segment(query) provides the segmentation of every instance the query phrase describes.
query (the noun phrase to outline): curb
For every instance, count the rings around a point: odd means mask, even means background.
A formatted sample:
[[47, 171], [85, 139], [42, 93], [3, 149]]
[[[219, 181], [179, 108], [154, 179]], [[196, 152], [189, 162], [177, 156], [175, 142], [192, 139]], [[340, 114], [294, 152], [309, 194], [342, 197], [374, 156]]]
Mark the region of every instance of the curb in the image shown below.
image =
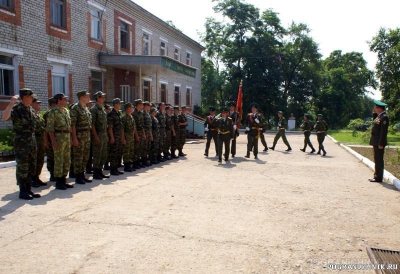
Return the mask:
[[[6, 162], [0, 163], [0, 169], [2, 168], [6, 168], [16, 166], [16, 161], [8, 161], [10, 162]], [[45, 157], [44, 160], [44, 162], [47, 162], [47, 157]]]
[[[374, 170], [375, 166], [374, 162], [354, 151], [354, 150], [347, 146], [339, 142], [329, 135], [326, 136], [329, 138], [335, 143], [339, 145], [367, 166], [372, 170]], [[384, 170], [384, 181], [390, 182], [391, 183], [395, 186], [397, 190], [400, 190], [400, 180], [397, 178], [392, 174], [386, 170]]]

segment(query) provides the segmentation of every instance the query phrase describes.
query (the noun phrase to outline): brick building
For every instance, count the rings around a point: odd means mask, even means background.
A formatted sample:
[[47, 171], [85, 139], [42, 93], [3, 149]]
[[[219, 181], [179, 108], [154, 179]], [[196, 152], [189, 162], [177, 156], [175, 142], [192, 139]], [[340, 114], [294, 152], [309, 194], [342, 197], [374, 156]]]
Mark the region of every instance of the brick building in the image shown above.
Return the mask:
[[[0, 111], [6, 107], [11, 96], [18, 93], [19, 88], [28, 87], [34, 90], [46, 108], [47, 98], [61, 92], [70, 95], [70, 101], [76, 101], [75, 92], [86, 89], [93, 93], [101, 89], [107, 93], [107, 102], [118, 96], [127, 101], [132, 101], [137, 98], [155, 102], [163, 101], [175, 105], [186, 105], [190, 107], [201, 102], [201, 53], [204, 48], [198, 43], [130, 0], [81, 0], [77, 1], [67, 0], [0, 0]], [[7, 123], [1, 122], [0, 127], [6, 127]]]

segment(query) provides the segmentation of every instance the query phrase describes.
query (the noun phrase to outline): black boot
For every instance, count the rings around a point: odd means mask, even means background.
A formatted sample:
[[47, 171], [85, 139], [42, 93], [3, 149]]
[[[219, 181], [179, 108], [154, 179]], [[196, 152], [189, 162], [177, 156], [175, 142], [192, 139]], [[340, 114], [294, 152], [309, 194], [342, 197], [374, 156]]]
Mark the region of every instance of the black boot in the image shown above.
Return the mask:
[[106, 179], [111, 177], [108, 175], [106, 175], [104, 174], [102, 169], [99, 169], [99, 174], [100, 174], [102, 178], [106, 178]]
[[175, 150], [171, 150], [171, 156], [174, 160], [175, 159], [180, 157], [175, 154]]
[[178, 155], [182, 157], [186, 156], [188, 154], [183, 153], [181, 148], [179, 151], [179, 154]]
[[134, 161], [133, 164], [133, 168], [136, 170], [140, 169], [140, 166], [139, 166], [137, 161]]
[[76, 177], [75, 182], [75, 184], [79, 184], [84, 185], [85, 183], [83, 180], [81, 173], [77, 173], [75, 177]]
[[46, 186], [47, 184], [48, 183], [44, 183], [39, 177], [39, 175], [36, 175], [33, 177], [36, 182], [41, 186]]
[[292, 150], [291, 147], [288, 147], [287, 150], [284, 151], [291, 151]]
[[54, 182], [56, 182], [56, 178], [54, 177], [54, 173], [50, 171], [49, 170], [50, 176], [49, 181]]
[[107, 162], [104, 166], [104, 170], [110, 170], [109, 162]]
[[87, 167], [86, 170], [86, 174], [93, 174], [93, 168], [91, 167]]
[[59, 177], [54, 178], [56, 179], [56, 189], [62, 190], [66, 190], [67, 189], [65, 185], [64, 186], [64, 182], [63, 178]]
[[160, 162], [164, 162], [165, 161], [161, 155], [160, 153], [157, 158], [157, 161]]
[[21, 186], [20, 184], [19, 188], [20, 188], [19, 198], [25, 200], [32, 200], [33, 198], [27, 191], [25, 186]]
[[263, 151], [265, 152], [268, 151], [268, 147], [265, 147]]
[[82, 173], [80, 174], [82, 179], [85, 183], [90, 183], [93, 181], [89, 179], [85, 177], [85, 176], [84, 172], [80, 172]]
[[314, 153], [316, 151], [312, 146], [312, 151], [309, 153]]
[[274, 150], [275, 148], [275, 146], [271, 146], [273, 147], [269, 147], [269, 149]]
[[68, 188], [74, 188], [74, 186], [69, 184], [68, 183], [66, 177], [66, 176], [65, 174], [62, 178], [62, 182], [63, 182], [65, 187]]
[[319, 151], [316, 153], [320, 155], [321, 154], [321, 150], [317, 150]]
[[76, 174], [72, 171], [74, 170], [70, 170], [69, 174], [69, 178], [76, 178]]
[[151, 162], [153, 164], [159, 164], [159, 161], [157, 161], [156, 157], [152, 157]]
[[36, 194], [32, 191], [31, 186], [32, 185], [28, 184], [26, 185], [26, 189], [28, 193], [28, 194], [34, 198], [40, 198], [41, 196], [40, 194]]
[[121, 174], [117, 171], [119, 170], [115, 167], [111, 167], [110, 170], [110, 175], [117, 176], [118, 176]]
[[94, 168], [93, 171], [93, 179], [98, 180], [102, 180], [103, 178], [100, 172], [101, 172], [101, 169]]
[[304, 148], [302, 149], [300, 149], [300, 151], [305, 152], [306, 149]]
[[40, 185], [38, 181], [36, 180], [36, 176], [33, 176], [32, 180], [31, 181], [31, 186], [35, 188], [41, 187], [40, 186]]
[[323, 152], [322, 156], [326, 156], [326, 154], [327, 154], [325, 150], [323, 150]]
[[131, 163], [129, 162], [124, 162], [124, 171], [127, 172], [133, 172], [132, 168], [131, 167]]

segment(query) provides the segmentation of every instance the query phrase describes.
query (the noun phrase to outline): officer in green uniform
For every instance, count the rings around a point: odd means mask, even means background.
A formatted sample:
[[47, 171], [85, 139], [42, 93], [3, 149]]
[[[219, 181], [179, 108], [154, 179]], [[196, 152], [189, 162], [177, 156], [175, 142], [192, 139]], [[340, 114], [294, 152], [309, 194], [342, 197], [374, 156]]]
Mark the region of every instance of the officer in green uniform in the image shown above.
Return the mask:
[[20, 190], [19, 199], [29, 200], [42, 197], [38, 194], [34, 194], [31, 189], [31, 184], [33, 176], [35, 172], [36, 164], [36, 154], [37, 152], [35, 134], [35, 122], [34, 111], [31, 106], [33, 99], [33, 93], [31, 89], [25, 89], [27, 88], [19, 90], [19, 95], [20, 101], [18, 104], [18, 95], [13, 96], [9, 104], [2, 114], [2, 119], [6, 121], [11, 119], [13, 125], [13, 129], [15, 133], [14, 142], [14, 149], [17, 166], [16, 167], [16, 178]]
[[252, 102], [251, 107], [251, 113], [247, 114], [245, 123], [248, 142], [247, 145], [247, 153], [244, 158], [249, 158], [250, 156], [250, 152], [253, 148], [253, 153], [256, 160], [258, 157], [258, 141], [260, 134], [261, 120], [260, 122], [259, 116], [257, 113], [258, 108], [259, 108], [257, 104]]
[[233, 139], [234, 131], [234, 125], [233, 120], [229, 117], [229, 113], [228, 108], [222, 106], [221, 110], [221, 114], [219, 118], [215, 119], [212, 121], [212, 125], [218, 129], [218, 154], [219, 158], [218, 162], [222, 162], [222, 157], [223, 145], [224, 147], [224, 160], [227, 161], [229, 160], [230, 147], [230, 143]]
[[45, 150], [44, 135], [45, 129], [44, 124], [44, 120], [41, 116], [40, 113], [41, 105], [40, 107], [41, 102], [40, 99], [39, 101], [35, 95], [31, 107], [35, 110], [35, 116], [36, 120], [35, 125], [35, 137], [37, 146], [37, 150], [36, 167], [35, 174], [32, 179], [32, 187], [36, 187], [48, 185], [45, 183], [40, 180], [40, 176], [44, 163]]
[[[157, 161], [162, 162], [164, 162], [166, 157], [167, 157], [167, 153], [164, 153], [165, 151], [166, 135], [166, 123], [165, 102], [164, 104], [163, 102], [159, 104], [159, 109], [158, 109], [156, 117], [159, 123], [160, 130], [159, 147], [159, 152], [157, 157]], [[163, 156], [162, 158], [161, 153], [163, 153]]]
[[187, 107], [182, 105], [181, 112], [178, 116], [179, 130], [178, 148], [179, 152], [179, 154], [178, 155], [182, 157], [187, 155], [184, 153], [183, 152], [183, 148], [185, 144], [186, 140], [186, 136], [187, 132], [186, 128], [188, 123], [187, 122], [186, 114], [187, 110]]
[[[52, 147], [50, 138], [48, 135], [47, 131], [45, 129], [44, 133], [44, 142], [46, 150], [47, 160], [47, 170], [49, 171], [50, 175], [50, 181], [55, 182], [54, 171], [54, 152]], [[48, 99], [48, 108], [44, 114], [43, 115], [44, 125], [44, 129], [47, 125], [48, 115], [51, 109], [55, 107], [56, 105], [53, 97], [52, 97]]]
[[110, 162], [110, 174], [116, 176], [124, 173], [118, 170], [118, 165], [120, 158], [121, 134], [122, 123], [121, 122], [121, 115], [120, 111], [123, 103], [120, 98], [116, 98], [112, 100], [113, 108], [107, 116], [108, 131], [110, 148], [109, 152]]
[[307, 147], [307, 145], [311, 148], [311, 152], [309, 153], [314, 153], [315, 151], [315, 150], [310, 140], [310, 138], [311, 130], [313, 129], [313, 125], [311, 121], [310, 120], [311, 116], [307, 113], [305, 114], [304, 115], [304, 120], [300, 127], [301, 128], [302, 128], [304, 135], [304, 145], [303, 149], [299, 149], [304, 152], [305, 152]]
[[211, 140], [215, 141], [214, 142], [216, 155], [218, 155], [218, 128], [214, 125], [213, 124], [213, 120], [216, 119], [215, 115], [216, 109], [214, 106], [210, 106], [209, 109], [210, 113], [206, 118], [204, 124], [204, 129], [207, 134], [207, 139], [206, 143], [205, 152], [204, 154], [207, 158], [209, 154], [209, 149], [211, 144]]
[[90, 109], [92, 120], [92, 127], [91, 129], [93, 138], [92, 142], [93, 152], [93, 178], [97, 180], [103, 180], [103, 178], [109, 178], [109, 175], [104, 175], [103, 171], [103, 167], [106, 161], [108, 149], [108, 141], [109, 141], [107, 133], [107, 114], [103, 105], [104, 103], [106, 94], [98, 90], [93, 96], [97, 103]]
[[179, 158], [179, 156], [175, 154], [175, 151], [178, 149], [179, 145], [179, 138], [180, 130], [178, 118], [179, 114], [179, 106], [174, 106], [173, 109], [174, 112], [172, 116], [171, 117], [172, 123], [174, 130], [173, 135], [172, 133], [171, 156], [173, 158]]
[[291, 151], [292, 149], [288, 141], [287, 140], [285, 132], [287, 126], [287, 122], [285, 118], [283, 117], [283, 113], [282, 111], [278, 111], [278, 118], [279, 118], [278, 122], [278, 126], [277, 130], [278, 130], [273, 142], [273, 146], [269, 148], [273, 150], [274, 150], [278, 140], [282, 137], [282, 139], [287, 148], [285, 151]]
[[143, 101], [140, 99], [136, 99], [135, 102], [135, 109], [132, 115], [134, 117], [138, 139], [136, 141], [135, 139], [134, 154], [134, 167], [135, 169], [139, 169], [144, 167], [146, 166], [142, 164], [142, 158], [141, 160], [142, 152], [144, 149], [146, 137], [146, 134], [144, 128], [143, 107]]
[[152, 124], [152, 135], [153, 139], [151, 143], [151, 145], [150, 160], [152, 164], [156, 164], [160, 163], [158, 160], [160, 146], [159, 148], [160, 142], [160, 125], [158, 120], [156, 116], [157, 114], [157, 109], [153, 107], [153, 108], [150, 109], [151, 120]]
[[90, 94], [87, 90], [83, 90], [76, 93], [79, 101], [70, 108], [71, 124], [72, 149], [73, 159], [73, 166], [75, 177], [75, 184], [83, 184], [92, 182], [92, 180], [87, 179], [84, 174], [87, 162], [89, 158], [91, 142], [91, 131], [92, 121], [91, 114], [86, 104], [90, 101]]
[[266, 130], [268, 125], [267, 126], [267, 121], [263, 115], [263, 111], [260, 109], [258, 109], [257, 114], [258, 112], [259, 119], [261, 123], [260, 124], [260, 139], [261, 143], [264, 147], [263, 152], [268, 151], [268, 149], [264, 134]]
[[389, 123], [389, 119], [386, 112], [386, 108], [387, 104], [374, 99], [375, 106], [373, 112], [376, 116], [373, 122], [371, 130], [370, 145], [373, 146], [375, 167], [374, 178], [368, 180], [371, 182], [382, 182], [384, 173], [384, 157], [385, 147], [387, 144], [387, 138]]
[[239, 128], [241, 117], [240, 118], [240, 113], [235, 110], [236, 109], [236, 105], [235, 102], [230, 102], [228, 103], [229, 111], [229, 116], [232, 120], [233, 121], [233, 125], [234, 131], [233, 138], [231, 146], [231, 151], [232, 157], [235, 157], [236, 153], [236, 140], [239, 135]]
[[123, 149], [123, 153], [124, 171], [128, 172], [132, 172], [136, 170], [133, 165], [134, 159], [134, 155], [135, 139], [137, 139], [136, 125], [134, 119], [132, 115], [133, 111], [133, 104], [129, 102], [124, 104], [124, 114], [121, 118], [122, 125], [121, 132], [121, 141]]
[[68, 188], [73, 188], [73, 185], [68, 185], [66, 177], [70, 168], [71, 162], [71, 148], [70, 133], [71, 123], [69, 111], [66, 107], [67, 105], [67, 97], [62, 93], [54, 95], [54, 100], [57, 106], [51, 109], [48, 116], [48, 120], [46, 126], [46, 130], [49, 134], [54, 152], [54, 174], [56, 181], [56, 189], [64, 190]]
[[318, 119], [314, 127], [314, 129], [317, 133], [317, 138], [319, 146], [319, 150], [318, 150], [317, 154], [321, 154], [321, 149], [324, 157], [326, 155], [326, 151], [325, 151], [323, 143], [328, 129], [329, 128], [327, 123], [323, 119], [323, 115], [321, 114], [319, 114], [317, 115]]

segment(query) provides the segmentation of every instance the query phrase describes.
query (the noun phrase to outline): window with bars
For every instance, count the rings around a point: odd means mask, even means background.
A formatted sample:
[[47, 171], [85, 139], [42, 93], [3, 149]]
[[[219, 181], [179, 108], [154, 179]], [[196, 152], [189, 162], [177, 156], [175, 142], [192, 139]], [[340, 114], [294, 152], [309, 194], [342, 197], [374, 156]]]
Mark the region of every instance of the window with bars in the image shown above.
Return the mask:
[[90, 9], [91, 19], [91, 38], [99, 40], [102, 40], [102, 28], [101, 12], [98, 10], [92, 8]]
[[180, 95], [179, 86], [175, 86], [174, 93], [174, 105], [175, 105], [179, 106], [180, 104]]
[[52, 90], [53, 96], [56, 94], [60, 93], [67, 94], [67, 69], [65, 65], [56, 63], [52, 63]]
[[6, 96], [10, 96], [14, 95], [14, 71], [15, 69], [13, 63], [13, 58], [9, 56], [6, 56], [0, 55], [0, 95]]
[[162, 41], [160, 45], [160, 54], [161, 56], [165, 56], [166, 54], [166, 43]]
[[129, 49], [130, 48], [129, 41], [129, 28], [128, 24], [125, 23], [121, 21], [120, 26], [120, 38], [121, 48], [125, 49]]
[[145, 33], [143, 33], [143, 55], [149, 55], [150, 51], [150, 45], [149, 38], [149, 34]]
[[93, 71], [92, 69], [91, 74], [91, 88], [92, 94], [94, 94], [99, 91], [103, 91], [103, 84], [102, 86], [103, 78], [103, 73], [99, 71]]
[[66, 15], [65, 0], [51, 0], [50, 3], [50, 10], [51, 24], [61, 27], [66, 27]]
[[14, 0], [0, 0], [0, 7], [4, 7], [10, 9], [14, 9]]

